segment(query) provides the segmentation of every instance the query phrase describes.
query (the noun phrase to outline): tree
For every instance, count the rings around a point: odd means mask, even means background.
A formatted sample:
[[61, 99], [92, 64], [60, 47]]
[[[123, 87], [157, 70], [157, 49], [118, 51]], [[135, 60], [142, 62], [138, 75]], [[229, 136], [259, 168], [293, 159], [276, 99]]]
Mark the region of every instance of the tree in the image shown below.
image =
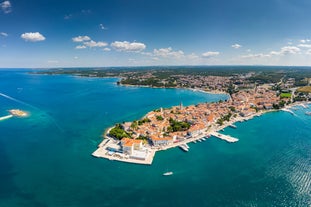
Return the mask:
[[116, 124], [114, 128], [113, 128], [109, 131], [109, 135], [116, 138], [116, 139], [120, 139], [119, 140], [125, 137], [131, 138], [131, 137], [123, 128], [121, 124]]
[[164, 120], [164, 118], [162, 116], [158, 115], [157, 114], [156, 119], [160, 121]]
[[130, 127], [132, 130], [137, 130], [138, 128], [138, 123], [135, 119], [135, 121], [133, 121]]

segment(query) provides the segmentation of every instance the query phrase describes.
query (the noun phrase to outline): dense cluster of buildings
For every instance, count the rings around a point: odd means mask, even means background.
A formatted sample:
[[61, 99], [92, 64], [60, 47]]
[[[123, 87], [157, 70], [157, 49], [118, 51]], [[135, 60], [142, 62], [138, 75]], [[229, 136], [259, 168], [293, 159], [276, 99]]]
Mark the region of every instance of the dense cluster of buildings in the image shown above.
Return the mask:
[[[220, 124], [218, 120], [226, 116], [232, 119], [237, 119], [243, 117], [248, 117], [253, 115], [260, 110], [272, 109], [274, 104], [278, 104], [280, 100], [275, 91], [263, 87], [259, 87], [252, 90], [245, 90], [232, 94], [232, 97], [228, 100], [215, 103], [203, 103], [184, 107], [182, 104], [166, 109], [161, 109], [150, 112], [143, 118], [149, 120], [133, 128], [132, 122], [125, 123], [123, 126], [124, 130], [133, 135], [132, 138], [123, 138], [121, 141], [121, 146], [125, 154], [131, 155], [146, 151], [145, 146], [159, 149], [162, 147], [168, 146], [174, 143], [177, 143], [189, 138], [200, 136], [204, 133], [206, 135], [209, 129], [213, 130]], [[184, 122], [188, 123], [190, 127], [186, 130], [176, 131], [172, 131], [170, 128], [172, 119], [177, 122]], [[138, 138], [143, 137], [148, 138], [144, 145], [144, 141]], [[140, 158], [144, 159], [141, 155]]]

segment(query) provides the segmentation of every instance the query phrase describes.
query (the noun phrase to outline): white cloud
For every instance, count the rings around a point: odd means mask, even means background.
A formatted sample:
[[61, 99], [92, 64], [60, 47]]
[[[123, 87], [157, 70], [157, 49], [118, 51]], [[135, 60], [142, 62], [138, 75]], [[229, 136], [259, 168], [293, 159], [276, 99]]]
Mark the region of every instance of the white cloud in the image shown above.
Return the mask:
[[78, 49], [83, 49], [88, 48], [84, 45], [79, 45], [74, 48]]
[[30, 33], [25, 33], [21, 35], [21, 39], [22, 38], [26, 41], [34, 42], [43, 41], [46, 39], [43, 35], [38, 32], [28, 32]]
[[109, 48], [105, 48], [102, 50], [107, 52], [112, 50]]
[[311, 48], [311, 44], [299, 44], [298, 47], [307, 48]]
[[47, 62], [50, 64], [56, 64], [60, 62], [57, 60], [48, 60]]
[[92, 39], [88, 36], [76, 36], [78, 37], [73, 37], [72, 40], [74, 42], [78, 42], [83, 44], [81, 45], [76, 46], [76, 49], [84, 49], [88, 47], [88, 48], [101, 47], [105, 47], [109, 44], [108, 43], [100, 41], [96, 42], [97, 41], [91, 40]]
[[304, 44], [310, 42], [311, 40], [309, 39], [303, 39], [299, 41]]
[[241, 57], [245, 59], [255, 59], [259, 58], [272, 57], [268, 54], [259, 53], [257, 54], [250, 54], [242, 56]]
[[230, 46], [233, 48], [238, 49], [242, 47], [242, 45], [238, 44], [234, 44]]
[[187, 55], [188, 58], [192, 60], [194, 60], [200, 58], [199, 56], [194, 53], [189, 54], [191, 55]]
[[92, 39], [88, 36], [79, 36], [72, 38], [72, 41], [75, 42], [80, 42], [89, 41]]
[[285, 55], [292, 54], [296, 54], [300, 53], [301, 49], [297, 47], [293, 46], [285, 46], [283, 47], [282, 47], [280, 51], [272, 51], [271, 50], [270, 55]]
[[175, 51], [170, 47], [166, 48], [154, 49], [153, 53], [154, 53], [155, 56], [157, 56], [165, 58], [173, 57], [174, 58], [180, 58], [184, 57], [184, 52], [181, 50]]
[[107, 30], [109, 28], [107, 28], [102, 24], [100, 24], [99, 27], [103, 30]]
[[145, 49], [146, 47], [146, 45], [144, 43], [134, 42], [131, 43], [126, 41], [120, 42], [122, 41], [116, 41], [112, 43], [111, 44], [111, 48], [112, 46], [115, 50], [119, 51], [134, 52], [139, 52]]
[[77, 56], [75, 56], [74, 59], [79, 59], [79, 57]]
[[3, 13], [7, 14], [11, 12], [12, 11], [12, 7], [10, 1], [5, 1], [1, 3], [0, 2], [0, 7]]
[[204, 53], [203, 52], [202, 57], [207, 58], [209, 58], [217, 56], [221, 53], [219, 52], [209, 51]]
[[300, 48], [293, 46], [284, 46], [286, 47], [282, 47], [280, 52], [282, 55], [289, 54], [296, 54], [300, 52]]
[[91, 48], [96, 47], [106, 47], [108, 44], [105, 42], [100, 42], [102, 41], [96, 42], [92, 40], [90, 41], [82, 43], [85, 44], [83, 45]]
[[309, 49], [306, 53], [307, 55], [311, 55], [311, 49]]
[[8, 35], [8, 34], [4, 32], [0, 32], [0, 36], [5, 37], [9, 36]]
[[281, 56], [291, 54], [297, 54], [301, 52], [300, 48], [293, 46], [283, 46], [280, 51], [271, 51], [270, 53], [266, 54], [262, 53], [254, 54], [250, 54], [241, 56], [242, 58], [247, 59], [254, 59], [265, 58], [269, 58], [273, 56]]

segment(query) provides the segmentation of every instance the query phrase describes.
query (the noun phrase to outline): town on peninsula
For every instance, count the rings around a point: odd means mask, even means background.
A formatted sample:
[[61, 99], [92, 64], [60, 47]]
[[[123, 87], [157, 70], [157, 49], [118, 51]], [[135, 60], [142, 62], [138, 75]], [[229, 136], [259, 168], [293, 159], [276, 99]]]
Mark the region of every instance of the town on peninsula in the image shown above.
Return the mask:
[[216, 137], [231, 143], [235, 142], [239, 139], [218, 132], [229, 126], [235, 128], [234, 122], [241, 122], [270, 111], [282, 110], [293, 113], [289, 108], [297, 104], [307, 108], [307, 104], [311, 99], [311, 71], [298, 68], [289, 68], [285, 71], [277, 68], [250, 70], [239, 67], [231, 70], [223, 70], [216, 67], [208, 68], [202, 67], [190, 68], [178, 68], [164, 68], [143, 69], [139, 68], [127, 69], [89, 69], [73, 70], [57, 69], [40, 72], [47, 74], [67, 74], [90, 77], [119, 77], [117, 85], [126, 86], [138, 86], [168, 88], [183, 88], [210, 93], [227, 93], [228, 99], [212, 103], [199, 103], [195, 105], [185, 106], [181, 103], [169, 108], [160, 108], [149, 112], [139, 120], [128, 122], [119, 123], [106, 130], [104, 134], [104, 140], [99, 144], [97, 149], [92, 155], [96, 157], [102, 157], [107, 159], [139, 164], [151, 164], [156, 152], [179, 146], [183, 151], [188, 151], [188, 142], [200, 142], [212, 137]]

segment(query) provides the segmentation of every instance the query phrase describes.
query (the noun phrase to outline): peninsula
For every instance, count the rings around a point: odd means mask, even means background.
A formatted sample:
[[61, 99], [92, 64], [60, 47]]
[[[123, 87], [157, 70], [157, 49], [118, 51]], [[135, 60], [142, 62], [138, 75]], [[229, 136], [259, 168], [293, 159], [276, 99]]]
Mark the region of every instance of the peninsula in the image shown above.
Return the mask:
[[164, 150], [179, 146], [187, 152], [187, 143], [208, 138], [212, 136], [217, 137], [228, 142], [236, 142], [238, 139], [216, 132], [226, 127], [233, 126], [234, 122], [247, 120], [267, 112], [283, 108], [283, 107], [292, 105], [292, 97], [278, 94], [277, 92], [270, 89], [269, 85], [262, 85], [250, 90], [242, 90], [232, 94], [228, 100], [215, 103], [203, 103], [184, 107], [181, 102], [181, 105], [165, 109], [161, 108], [147, 113], [142, 119], [131, 122], [126, 122], [122, 124], [117, 124], [113, 127], [107, 130], [104, 135], [105, 139], [98, 147], [92, 156], [107, 158], [107, 159], [140, 164], [151, 164], [154, 156], [157, 151]]
[[151, 164], [156, 152], [178, 146], [185, 151], [189, 151], [187, 143], [201, 141], [213, 136], [231, 143], [239, 141], [238, 139], [218, 132], [228, 126], [235, 127], [234, 122], [247, 120], [267, 112], [282, 109], [290, 113], [289, 107], [299, 102], [311, 101], [310, 89], [311, 77], [311, 68], [297, 67], [270, 67], [260, 66], [256, 67], [238, 66], [227, 67], [217, 66], [185, 66], [183, 67], [148, 67], [126, 68], [62, 69], [55, 69], [36, 72], [40, 74], [62, 74], [86, 77], [116, 77], [118, 86], [136, 86], [168, 88], [183, 88], [211, 93], [228, 93], [228, 99], [213, 103], [201, 103], [189, 106], [180, 105], [169, 108], [162, 108], [149, 112], [141, 119], [130, 122], [120, 123], [106, 130], [104, 134], [104, 139], [99, 145], [93, 156], [126, 162], [141, 164]]

